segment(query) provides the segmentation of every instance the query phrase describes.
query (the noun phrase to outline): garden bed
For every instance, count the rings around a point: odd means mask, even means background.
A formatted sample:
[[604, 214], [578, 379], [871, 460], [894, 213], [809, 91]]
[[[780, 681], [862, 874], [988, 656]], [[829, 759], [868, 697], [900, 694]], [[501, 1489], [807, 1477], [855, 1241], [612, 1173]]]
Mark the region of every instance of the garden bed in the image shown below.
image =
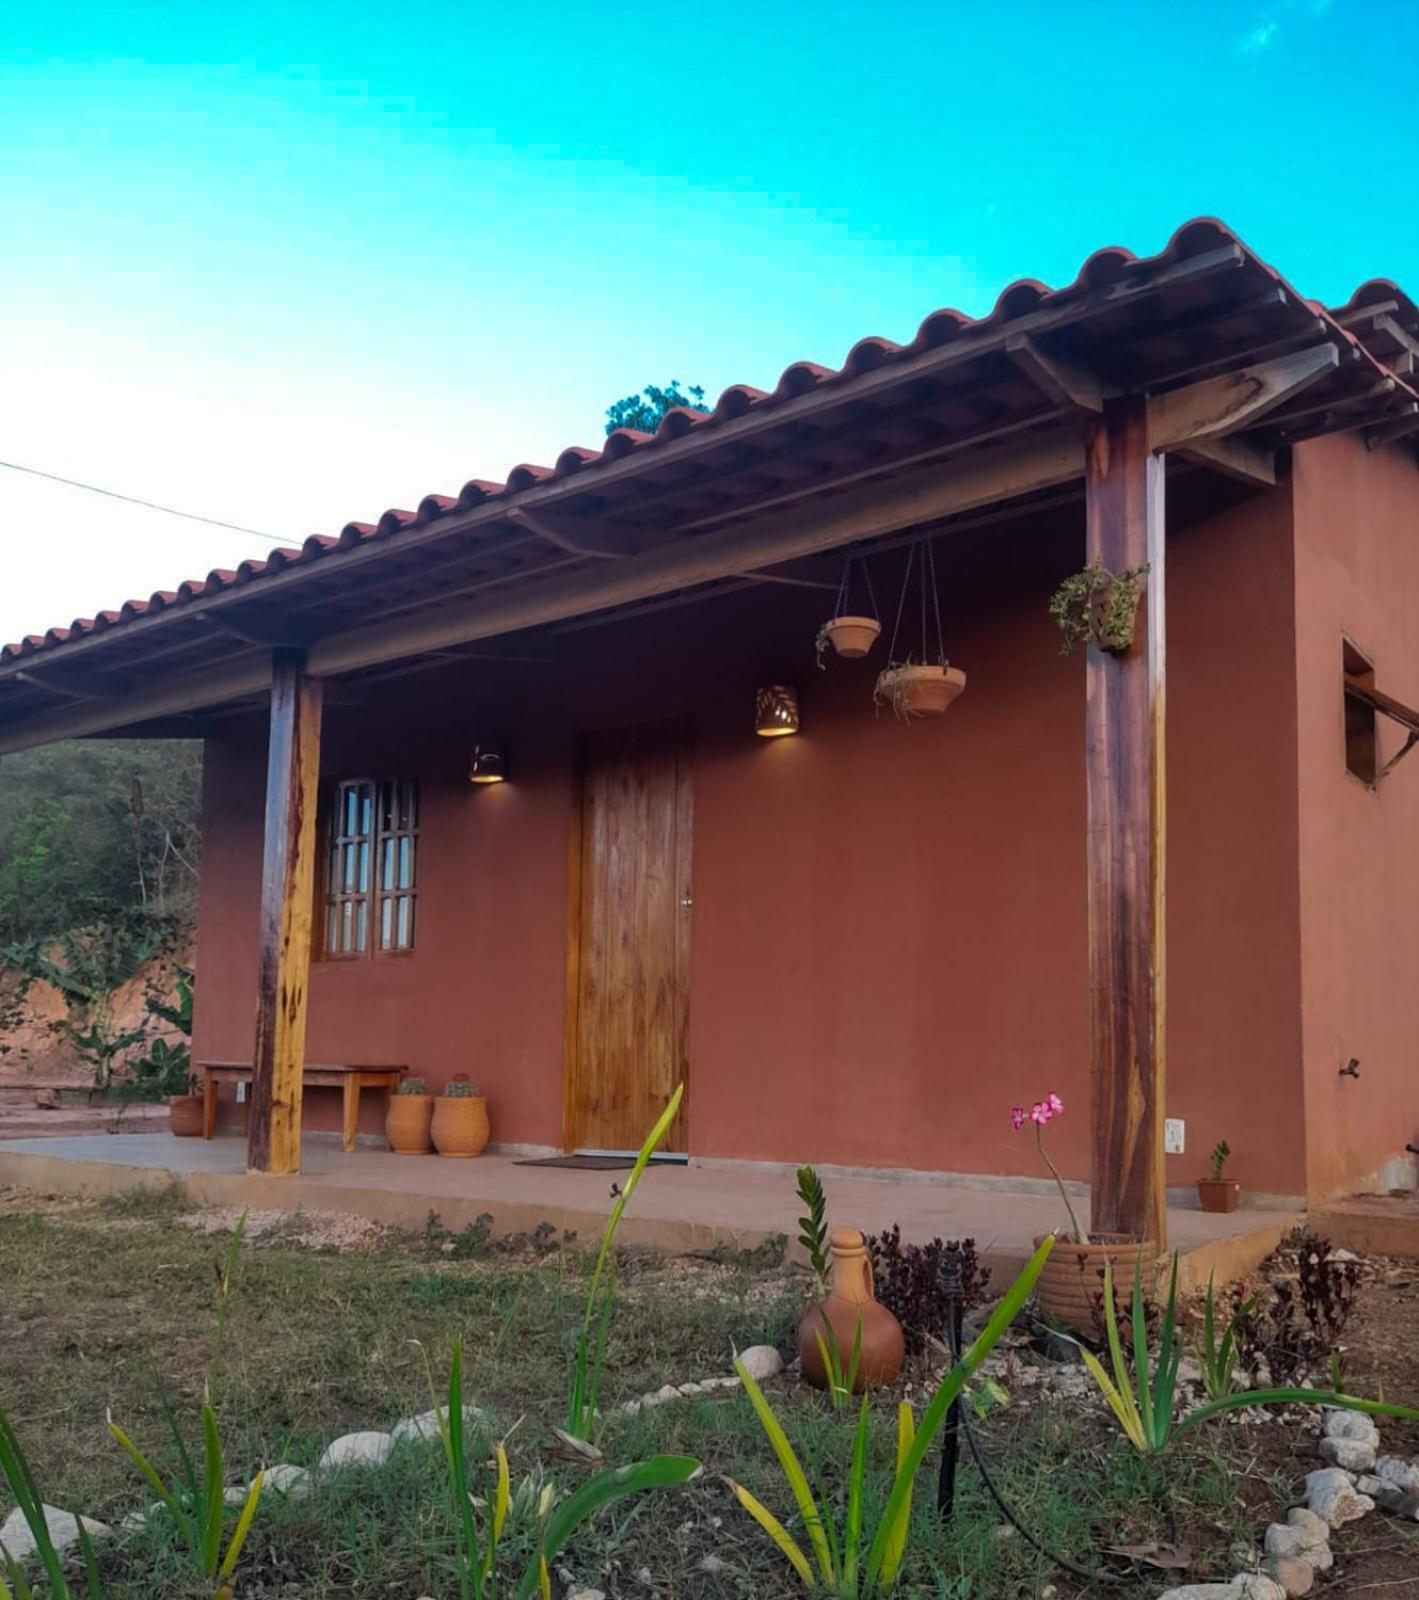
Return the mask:
[[[475, 1455], [506, 1438], [513, 1478], [575, 1486], [586, 1470], [556, 1456], [549, 1427], [564, 1420], [571, 1335], [580, 1318], [590, 1264], [583, 1244], [546, 1230], [496, 1245], [479, 1229], [400, 1234], [317, 1214], [255, 1216], [234, 1292], [218, 1402], [234, 1483], [264, 1462], [312, 1466], [337, 1434], [389, 1425], [430, 1405], [421, 1352], [444, 1374], [455, 1337], [465, 1340], [465, 1398], [482, 1409]], [[210, 1352], [212, 1275], [229, 1217], [194, 1211], [180, 1193], [138, 1193], [94, 1204], [0, 1191], [0, 1403], [16, 1421], [47, 1499], [115, 1524], [146, 1498], [103, 1422], [108, 1407], [140, 1445], [163, 1457], [163, 1390], [194, 1417]], [[697, 1456], [706, 1470], [695, 1485], [610, 1507], [582, 1530], [556, 1565], [554, 1593], [584, 1586], [613, 1597], [777, 1597], [802, 1593], [787, 1565], [735, 1502], [723, 1479], [734, 1477], [786, 1518], [790, 1501], [742, 1391], [724, 1388], [622, 1415], [623, 1401], [675, 1384], [729, 1374], [732, 1350], [767, 1342], [788, 1354], [803, 1298], [802, 1275], [762, 1253], [720, 1261], [625, 1254], [605, 1382], [605, 1453], [615, 1463], [666, 1450]], [[1163, 1462], [1135, 1455], [1076, 1370], [1043, 1363], [1022, 1339], [1002, 1359], [1009, 1398], [978, 1423], [990, 1463], [1024, 1524], [1052, 1548], [1087, 1567], [1105, 1546], [1177, 1545], [1188, 1552], [1189, 1571], [1152, 1569], [1140, 1558], [1122, 1593], [1149, 1596], [1177, 1583], [1227, 1577], [1316, 1466], [1314, 1433], [1304, 1421], [1223, 1420], [1186, 1435]], [[238, 1571], [237, 1600], [454, 1600], [447, 1486], [438, 1447], [406, 1446], [381, 1467], [328, 1476], [304, 1499], [265, 1496]], [[1102, 1591], [1051, 1566], [1003, 1521], [969, 1463], [961, 1471], [957, 1518], [943, 1529], [930, 1511], [935, 1474], [922, 1478], [901, 1594], [1008, 1600], [1053, 1591], [1062, 1600]], [[1367, 1281], [1344, 1344], [1348, 1387], [1408, 1399], [1419, 1393], [1415, 1338], [1419, 1275], [1382, 1266]], [[1336, 1566], [1316, 1592], [1402, 1594], [1419, 1582], [1419, 1526], [1374, 1516], [1335, 1534]], [[171, 1533], [160, 1526], [99, 1547], [107, 1600], [197, 1600], [203, 1590], [185, 1586]], [[801, 1452], [840, 1483], [852, 1448], [851, 1423], [787, 1374], [765, 1387]], [[894, 1432], [894, 1394], [876, 1398], [871, 1483], [884, 1494]], [[1419, 1454], [1419, 1433], [1382, 1421], [1387, 1448]], [[920, 1414], [930, 1377], [918, 1367], [901, 1386]]]

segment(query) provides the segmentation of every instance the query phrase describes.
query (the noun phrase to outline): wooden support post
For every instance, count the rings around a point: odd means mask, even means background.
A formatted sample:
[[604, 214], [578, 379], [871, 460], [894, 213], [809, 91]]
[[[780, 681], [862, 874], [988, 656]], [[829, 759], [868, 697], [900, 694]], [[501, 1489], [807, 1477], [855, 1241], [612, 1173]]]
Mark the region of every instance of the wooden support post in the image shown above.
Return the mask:
[[1116, 570], [1149, 566], [1132, 647], [1118, 656], [1089, 645], [1086, 700], [1087, 840], [1092, 1061], [1092, 1230], [1166, 1242], [1163, 1142], [1165, 1034], [1164, 486], [1163, 457], [1150, 451], [1147, 402], [1139, 395], [1105, 402], [1103, 415], [1090, 423], [1086, 446], [1086, 543], [1088, 560]]
[[322, 697], [322, 681], [308, 677], [299, 651], [273, 651], [269, 743], [260, 924], [256, 1042], [248, 1132], [248, 1170], [274, 1174], [295, 1174], [300, 1168], [301, 1104], [314, 895], [314, 862]]

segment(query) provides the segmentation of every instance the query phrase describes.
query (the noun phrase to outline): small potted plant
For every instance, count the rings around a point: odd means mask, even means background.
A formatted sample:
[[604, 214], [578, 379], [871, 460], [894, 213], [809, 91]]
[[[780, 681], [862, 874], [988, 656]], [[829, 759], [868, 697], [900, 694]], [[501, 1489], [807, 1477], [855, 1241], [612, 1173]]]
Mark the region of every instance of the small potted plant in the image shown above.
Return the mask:
[[882, 632], [871, 577], [865, 560], [861, 563], [866, 595], [872, 615], [851, 613], [851, 577], [854, 558], [850, 557], [845, 565], [839, 587], [833, 616], [819, 628], [815, 644], [818, 667], [825, 667], [824, 657], [830, 648], [839, 656], [846, 659], [860, 659], [869, 652]]
[[424, 1079], [412, 1075], [402, 1079], [388, 1102], [385, 1125], [386, 1136], [391, 1150], [397, 1154], [427, 1154], [432, 1151], [431, 1124], [435, 1102]]
[[487, 1103], [465, 1074], [457, 1074], [447, 1085], [434, 1106], [431, 1122], [431, 1135], [434, 1146], [441, 1157], [466, 1158], [481, 1155], [488, 1143], [490, 1131]]
[[1062, 582], [1051, 599], [1049, 610], [1063, 634], [1061, 653], [1068, 655], [1076, 648], [1091, 642], [1104, 652], [1118, 654], [1128, 651], [1133, 642], [1138, 608], [1142, 593], [1142, 579], [1149, 571], [1147, 564], [1115, 573], [1097, 561]]
[[[184, 1059], [176, 1092], [169, 1094], [168, 1102], [170, 1131], [175, 1137], [200, 1137], [204, 1131], [204, 1098], [198, 1075], [190, 1071]], [[154, 1051], [162, 1047], [162, 1041], [155, 1041]]]
[[1211, 1177], [1197, 1180], [1197, 1187], [1202, 1210], [1212, 1213], [1230, 1213], [1236, 1210], [1240, 1195], [1240, 1185], [1238, 1181], [1223, 1177], [1223, 1169], [1231, 1154], [1230, 1147], [1226, 1140], [1222, 1140], [1212, 1150], [1210, 1160], [1212, 1170]]
[[880, 705], [889, 705], [893, 713], [905, 721], [943, 715], [966, 686], [966, 673], [951, 666], [943, 659], [939, 664], [893, 663], [877, 677], [873, 698]]
[[[1126, 1315], [1137, 1274], [1151, 1271], [1156, 1255], [1156, 1245], [1134, 1239], [1083, 1231], [1060, 1173], [1044, 1147], [1043, 1129], [1064, 1111], [1063, 1098], [1052, 1092], [1028, 1110], [1018, 1105], [1011, 1112], [1012, 1127], [1018, 1132], [1028, 1125], [1034, 1128], [1038, 1151], [1059, 1190], [1070, 1225], [1068, 1236], [1057, 1244], [1037, 1281], [1035, 1293], [1039, 1309], [1059, 1322], [1091, 1337], [1102, 1333], [1104, 1267], [1111, 1267], [1116, 1308], [1120, 1316]], [[1037, 1248], [1045, 1236], [1036, 1239]]]

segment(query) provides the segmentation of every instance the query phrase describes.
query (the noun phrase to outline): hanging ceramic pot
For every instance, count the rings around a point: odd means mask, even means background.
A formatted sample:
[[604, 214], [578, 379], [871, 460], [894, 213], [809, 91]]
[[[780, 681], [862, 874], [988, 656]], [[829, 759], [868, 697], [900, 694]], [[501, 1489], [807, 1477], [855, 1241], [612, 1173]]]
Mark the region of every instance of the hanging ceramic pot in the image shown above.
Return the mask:
[[829, 1381], [819, 1340], [831, 1347], [834, 1340], [842, 1369], [846, 1374], [860, 1330], [860, 1354], [852, 1388], [856, 1392], [893, 1382], [901, 1370], [904, 1354], [904, 1336], [897, 1318], [875, 1299], [872, 1269], [862, 1233], [855, 1229], [835, 1229], [830, 1238], [830, 1288], [827, 1297], [810, 1308], [799, 1323], [797, 1341], [799, 1358], [805, 1380], [817, 1388], [826, 1389]]
[[879, 674], [874, 691], [876, 702], [890, 706], [894, 713], [904, 720], [942, 715], [966, 686], [966, 675], [962, 670], [943, 665], [934, 666], [909, 664], [888, 669]]
[[[930, 541], [918, 540], [908, 551], [886, 669], [879, 674], [874, 687], [874, 699], [879, 706], [886, 705], [904, 721], [943, 715], [967, 684], [964, 671], [951, 667], [946, 657], [933, 549]], [[903, 620], [915, 570], [920, 590], [920, 626], [919, 651], [913, 651], [911, 639], [903, 637]], [[908, 625], [907, 635], [917, 630]]]
[[870, 574], [864, 559], [861, 563], [865, 589], [872, 615], [848, 613], [851, 596], [851, 575], [853, 558], [849, 558], [845, 565], [839, 587], [833, 617], [820, 628], [816, 642], [819, 667], [823, 666], [823, 655], [829, 647], [843, 659], [860, 659], [869, 652], [882, 630]]

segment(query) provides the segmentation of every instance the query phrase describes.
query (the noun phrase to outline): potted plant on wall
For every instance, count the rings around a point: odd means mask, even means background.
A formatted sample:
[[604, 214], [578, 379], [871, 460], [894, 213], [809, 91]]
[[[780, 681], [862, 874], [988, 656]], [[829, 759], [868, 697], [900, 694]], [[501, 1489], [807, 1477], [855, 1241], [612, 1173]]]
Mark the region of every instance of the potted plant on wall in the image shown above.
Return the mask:
[[1061, 653], [1068, 655], [1077, 647], [1093, 643], [1102, 651], [1120, 655], [1132, 646], [1143, 580], [1150, 568], [1146, 565], [1114, 573], [1098, 561], [1063, 581], [1055, 592], [1048, 608], [1063, 634]]
[[[1017, 1105], [1010, 1114], [1016, 1132], [1029, 1125], [1034, 1128], [1038, 1151], [1059, 1190], [1070, 1224], [1068, 1238], [1058, 1242], [1037, 1282], [1035, 1293], [1039, 1310], [1061, 1323], [1093, 1338], [1104, 1333], [1103, 1300], [1105, 1267], [1111, 1269], [1114, 1303], [1120, 1317], [1131, 1303], [1134, 1280], [1142, 1272], [1146, 1282], [1156, 1257], [1156, 1246], [1135, 1239], [1089, 1232], [1081, 1228], [1062, 1177], [1044, 1146], [1044, 1128], [1064, 1111], [1063, 1098], [1053, 1092], [1027, 1110]], [[1046, 1236], [1036, 1239], [1037, 1248]]]
[[[904, 721], [943, 715], [966, 686], [966, 673], [949, 665], [945, 652], [933, 549], [929, 541], [919, 539], [909, 549], [886, 669], [879, 674], [873, 692], [877, 705], [886, 705]], [[919, 652], [912, 652], [903, 633], [903, 617], [915, 570], [920, 590], [920, 631]], [[928, 627], [928, 608], [935, 627]]]
[[441, 1157], [466, 1158], [481, 1155], [489, 1140], [490, 1130], [486, 1100], [464, 1074], [457, 1074], [447, 1085], [435, 1104], [431, 1121], [431, 1134], [434, 1146]]
[[385, 1124], [386, 1137], [392, 1151], [397, 1154], [426, 1154], [432, 1152], [431, 1123], [435, 1102], [423, 1078], [410, 1076], [401, 1080], [394, 1093], [389, 1098]]
[[870, 615], [851, 612], [851, 573], [854, 558], [848, 557], [839, 587], [833, 616], [820, 627], [815, 643], [818, 667], [825, 668], [824, 658], [829, 649], [845, 659], [860, 659], [868, 654], [882, 630], [870, 575], [865, 559], [860, 560]]
[[1217, 1213], [1232, 1213], [1237, 1207], [1240, 1195], [1240, 1185], [1238, 1181], [1223, 1177], [1223, 1169], [1231, 1154], [1230, 1145], [1223, 1139], [1212, 1150], [1210, 1158], [1212, 1172], [1210, 1178], [1197, 1179], [1197, 1188], [1202, 1209], [1206, 1212]]

